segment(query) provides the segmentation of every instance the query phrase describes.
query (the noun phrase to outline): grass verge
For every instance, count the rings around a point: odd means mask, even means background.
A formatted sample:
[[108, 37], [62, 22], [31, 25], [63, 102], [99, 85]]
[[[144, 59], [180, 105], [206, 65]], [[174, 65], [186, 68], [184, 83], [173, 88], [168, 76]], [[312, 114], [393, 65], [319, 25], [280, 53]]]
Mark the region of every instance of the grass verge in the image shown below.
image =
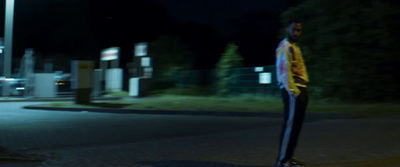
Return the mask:
[[[220, 97], [192, 96], [170, 95], [164, 95], [150, 98], [113, 101], [105, 102], [95, 102], [88, 105], [78, 105], [71, 103], [56, 103], [42, 104], [46, 106], [57, 107], [106, 108], [137, 109], [168, 110], [185, 110], [208, 111], [229, 111], [252, 112], [282, 112], [283, 106], [282, 102], [280, 98], [267, 97], [249, 96], [251, 95], [236, 97]], [[330, 113], [353, 114], [359, 117], [382, 116], [400, 113], [400, 104], [358, 104], [334, 103], [314, 101], [311, 101], [306, 112], [315, 113]]]

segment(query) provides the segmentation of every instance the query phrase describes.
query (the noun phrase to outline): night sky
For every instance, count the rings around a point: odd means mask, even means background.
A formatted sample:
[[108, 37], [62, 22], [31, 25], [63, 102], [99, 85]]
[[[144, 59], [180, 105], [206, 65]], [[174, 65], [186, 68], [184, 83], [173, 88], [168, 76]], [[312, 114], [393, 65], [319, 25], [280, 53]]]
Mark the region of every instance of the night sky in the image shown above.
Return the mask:
[[[245, 66], [249, 67], [273, 64], [275, 47], [279, 41], [278, 36], [280, 25], [279, 14], [289, 6], [299, 3], [295, 0], [290, 1], [270, 0], [149, 0], [135, 1], [117, 0], [111, 1], [107, 0], [43, 0], [39, 1], [21, 0], [16, 0], [15, 9], [13, 60], [14, 69], [19, 65], [18, 60], [23, 54], [25, 48], [34, 48], [40, 60], [54, 62], [56, 70], [67, 70], [62, 67], [67, 66], [68, 59], [81, 59], [98, 60], [101, 49], [116, 46], [121, 46], [121, 67], [125, 66], [127, 61], [132, 61], [133, 44], [140, 42], [151, 42], [164, 35], [178, 36], [192, 52], [195, 62], [194, 69], [213, 69], [223, 52], [228, 42], [233, 41], [239, 46], [240, 52], [244, 58]], [[5, 0], [0, 0], [0, 31], [4, 33], [4, 8]], [[38, 69], [42, 62], [38, 61]]]
[[285, 6], [285, 1], [273, 0], [188, 0], [150, 0], [165, 7], [167, 12], [181, 22], [189, 22], [206, 23], [223, 24], [227, 20], [231, 18], [238, 17], [245, 15], [249, 13], [265, 11], [280, 12]]

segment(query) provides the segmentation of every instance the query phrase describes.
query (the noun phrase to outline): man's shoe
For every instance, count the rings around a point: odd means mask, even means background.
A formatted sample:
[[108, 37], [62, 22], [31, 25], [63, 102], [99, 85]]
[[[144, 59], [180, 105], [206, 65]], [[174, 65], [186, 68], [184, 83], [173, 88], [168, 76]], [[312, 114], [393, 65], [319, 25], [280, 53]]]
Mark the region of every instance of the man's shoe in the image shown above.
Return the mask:
[[294, 166], [289, 162], [281, 162], [283, 163], [279, 162], [278, 162], [276, 166], [277, 167], [296, 167], [298, 166]]
[[305, 164], [303, 162], [293, 159], [290, 160], [285, 162], [278, 162], [276, 165], [276, 167], [306, 167], [304, 166]]
[[305, 163], [297, 159], [293, 158], [288, 161], [293, 165], [301, 166], [305, 166]]

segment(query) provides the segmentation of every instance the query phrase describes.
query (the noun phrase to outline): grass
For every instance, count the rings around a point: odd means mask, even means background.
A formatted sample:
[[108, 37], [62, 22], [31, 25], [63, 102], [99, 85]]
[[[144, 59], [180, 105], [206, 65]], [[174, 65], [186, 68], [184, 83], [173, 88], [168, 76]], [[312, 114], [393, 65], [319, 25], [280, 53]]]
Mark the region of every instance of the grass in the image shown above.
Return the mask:
[[129, 93], [124, 91], [118, 91], [120, 92], [116, 92], [108, 93], [113, 96], [125, 97], [129, 97]]
[[212, 97], [198, 96], [165, 95], [161, 96], [135, 100], [124, 100], [112, 101], [105, 103], [93, 103], [86, 105], [79, 105], [72, 102], [66, 103], [52, 103], [42, 104], [43, 106], [58, 107], [81, 107], [112, 108], [137, 109], [146, 109], [169, 110], [186, 110], [209, 111], [234, 111], [257, 112], [261, 112], [265, 111], [270, 112], [277, 112], [281, 110], [282, 106], [279, 99], [273, 98], [266, 98], [245, 96], [233, 98]]
[[[169, 110], [185, 110], [208, 111], [229, 111], [252, 112], [282, 112], [283, 106], [282, 102], [280, 98], [254, 96], [248, 95], [236, 97], [225, 97], [203, 96], [164, 95], [154, 97], [141, 99], [111, 101], [106, 103], [104, 102], [99, 103], [97, 102], [86, 105], [78, 105], [71, 103], [56, 103], [42, 104], [44, 105], [54, 107], [84, 107], [107, 108], [138, 109]], [[389, 115], [400, 113], [400, 104], [387, 104], [383, 103], [371, 104], [350, 104], [335, 102], [334, 103], [315, 100], [311, 100], [308, 106], [307, 112], [312, 113], [340, 113], [353, 114], [359, 117], [365, 117]]]
[[233, 111], [256, 112], [261, 112], [265, 111], [272, 112], [277, 112], [281, 106], [277, 100], [278, 99], [270, 98], [244, 97], [230, 98], [214, 97], [210, 97], [182, 96], [178, 96], [168, 95], [137, 101], [133, 101], [131, 105], [130, 105], [125, 108], [136, 109], [152, 109], [185, 110], [210, 111]]
[[344, 103], [322, 104], [315, 104], [311, 103], [308, 108], [308, 112], [319, 113], [347, 113], [355, 115], [357, 117], [361, 117], [382, 116], [389, 115], [400, 114], [400, 104], [385, 103], [381, 103], [359, 104], [348, 104]]

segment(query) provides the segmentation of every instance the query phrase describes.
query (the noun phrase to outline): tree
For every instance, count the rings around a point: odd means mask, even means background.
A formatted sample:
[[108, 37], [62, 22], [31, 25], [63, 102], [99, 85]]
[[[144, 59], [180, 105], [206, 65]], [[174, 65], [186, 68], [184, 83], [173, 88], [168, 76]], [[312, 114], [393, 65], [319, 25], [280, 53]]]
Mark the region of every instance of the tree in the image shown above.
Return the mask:
[[191, 52], [181, 43], [180, 38], [173, 36], [160, 36], [157, 40], [153, 41], [150, 45], [150, 51], [149, 53], [153, 60], [153, 67], [155, 72], [163, 73], [166, 72], [174, 72], [180, 70], [187, 70], [191, 69], [192, 63], [187, 55]]
[[175, 86], [174, 77], [174, 72], [185, 70], [189, 70], [193, 67], [193, 62], [188, 55], [190, 54], [189, 50], [182, 43], [179, 37], [173, 36], [160, 36], [158, 39], [150, 43], [149, 50], [149, 55], [152, 59], [153, 65], [153, 71], [156, 77], [154, 77], [153, 82], [153, 89], [165, 89], [170, 88]]
[[231, 42], [227, 44], [226, 51], [225, 51], [217, 64], [216, 71], [217, 75], [219, 79], [218, 84], [218, 95], [223, 95], [221, 96], [227, 95], [232, 92], [231, 91], [230, 86], [231, 85], [237, 80], [237, 75], [231, 71], [233, 68], [237, 68], [242, 66], [243, 57], [239, 54], [238, 50], [238, 46], [232, 42]]
[[398, 10], [399, 4], [394, 1], [369, 1], [355, 0], [341, 1], [319, 0], [307, 0], [302, 4], [287, 11], [282, 14], [282, 21], [285, 22], [289, 17], [300, 16], [303, 20], [303, 33], [302, 38], [299, 44], [302, 48], [303, 53], [311, 79], [311, 93], [318, 97], [339, 98], [339, 99], [355, 101], [380, 101], [398, 99], [399, 97], [393, 92], [399, 92], [400, 90], [398, 83], [399, 79], [399, 73], [396, 66], [400, 61], [395, 40], [400, 37], [398, 30], [400, 21], [397, 19], [400, 15]]

